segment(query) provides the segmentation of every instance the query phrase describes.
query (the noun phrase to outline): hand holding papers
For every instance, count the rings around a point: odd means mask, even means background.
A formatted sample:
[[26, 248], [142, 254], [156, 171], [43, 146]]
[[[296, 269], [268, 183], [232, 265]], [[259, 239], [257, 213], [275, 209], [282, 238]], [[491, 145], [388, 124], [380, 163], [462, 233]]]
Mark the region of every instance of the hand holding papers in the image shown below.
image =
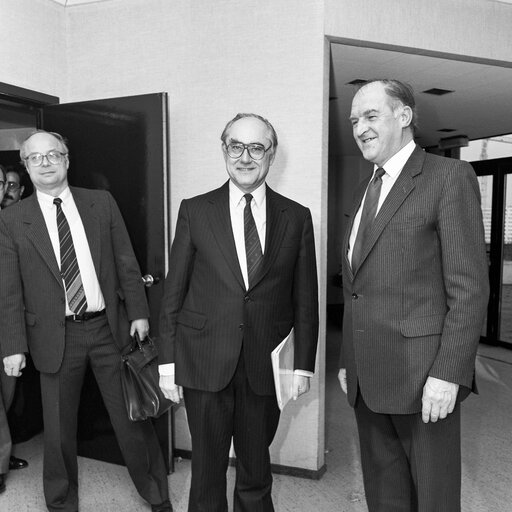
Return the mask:
[[272, 351], [271, 356], [278, 405], [281, 411], [293, 395], [294, 358], [294, 332], [293, 327], [288, 336]]

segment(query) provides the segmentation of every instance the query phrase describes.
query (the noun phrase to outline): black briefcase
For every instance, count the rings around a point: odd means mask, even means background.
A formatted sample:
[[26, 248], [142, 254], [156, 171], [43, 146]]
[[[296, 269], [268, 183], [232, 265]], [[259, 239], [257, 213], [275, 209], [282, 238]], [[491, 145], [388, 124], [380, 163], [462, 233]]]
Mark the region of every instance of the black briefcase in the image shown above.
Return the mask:
[[129, 418], [133, 421], [140, 421], [161, 416], [172, 406], [173, 402], [164, 396], [159, 385], [158, 360], [158, 352], [154, 342], [148, 335], [142, 342], [136, 332], [130, 344], [122, 353], [121, 384], [122, 382], [123, 395]]

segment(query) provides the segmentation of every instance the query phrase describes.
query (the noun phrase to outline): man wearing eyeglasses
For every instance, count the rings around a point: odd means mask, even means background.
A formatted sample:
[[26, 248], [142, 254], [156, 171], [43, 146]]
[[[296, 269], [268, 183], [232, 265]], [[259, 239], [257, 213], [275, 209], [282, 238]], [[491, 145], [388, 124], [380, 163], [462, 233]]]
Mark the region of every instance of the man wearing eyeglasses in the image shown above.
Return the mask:
[[40, 371], [44, 426], [44, 453], [43, 484], [48, 511], [78, 511], [78, 476], [76, 446], [77, 412], [86, 365], [91, 364], [130, 475], [140, 495], [158, 512], [171, 511], [164, 460], [152, 425], [149, 421], [133, 423], [129, 420], [122, 397], [120, 378], [120, 352], [136, 331], [143, 340], [149, 331], [147, 303], [140, 272], [122, 217], [114, 200], [108, 192], [69, 187], [67, 178], [69, 158], [67, 144], [60, 134], [37, 131], [21, 145], [20, 154], [36, 191], [32, 196], [0, 214], [0, 259], [3, 268], [0, 277], [0, 332], [9, 334], [0, 338], [5, 374], [18, 376], [25, 365], [25, 352], [30, 351], [36, 368]]
[[21, 174], [19, 170], [12, 168], [7, 171], [6, 176], [6, 181], [5, 194], [3, 199], [1, 203], [2, 208], [5, 208], [14, 204], [21, 200], [24, 192], [25, 188], [21, 183]]
[[265, 180], [276, 154], [278, 140], [274, 128], [266, 119], [254, 114], [239, 114], [225, 126], [221, 137], [223, 154], [229, 179], [221, 188], [182, 202], [178, 216], [161, 313], [161, 388], [166, 396], [177, 403], [184, 396], [192, 442], [192, 475], [188, 511], [227, 511], [226, 478], [231, 438], [236, 452], [236, 482], [234, 492], [234, 511], [239, 512], [273, 511], [271, 492], [272, 483], [269, 449], [277, 428], [280, 414], [276, 399], [271, 362], [271, 352], [294, 327], [295, 333], [295, 367], [293, 387], [294, 398], [308, 391], [315, 366], [318, 325], [317, 279], [313, 229], [310, 210], [278, 194], [265, 184]]

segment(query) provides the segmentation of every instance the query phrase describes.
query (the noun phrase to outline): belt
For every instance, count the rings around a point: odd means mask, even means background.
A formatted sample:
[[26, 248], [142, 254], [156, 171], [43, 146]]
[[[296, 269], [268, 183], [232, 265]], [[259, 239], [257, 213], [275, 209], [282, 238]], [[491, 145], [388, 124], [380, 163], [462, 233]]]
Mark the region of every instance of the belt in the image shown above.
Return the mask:
[[92, 319], [100, 316], [105, 315], [106, 311], [104, 308], [103, 310], [94, 312], [86, 312], [82, 314], [77, 314], [66, 316], [66, 321], [69, 321], [79, 323], [85, 322]]

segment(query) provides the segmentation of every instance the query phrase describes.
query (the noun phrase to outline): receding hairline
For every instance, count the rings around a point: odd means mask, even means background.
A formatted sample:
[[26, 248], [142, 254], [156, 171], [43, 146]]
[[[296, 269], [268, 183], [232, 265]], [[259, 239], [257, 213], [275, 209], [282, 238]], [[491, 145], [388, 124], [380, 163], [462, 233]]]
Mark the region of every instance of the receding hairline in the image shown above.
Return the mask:
[[26, 155], [25, 150], [27, 145], [31, 139], [35, 136], [40, 134], [44, 134], [52, 136], [59, 143], [65, 154], [69, 154], [69, 151], [66, 140], [64, 137], [56, 132], [51, 132], [44, 130], [35, 130], [21, 143], [20, 148], [20, 156], [23, 160]]

